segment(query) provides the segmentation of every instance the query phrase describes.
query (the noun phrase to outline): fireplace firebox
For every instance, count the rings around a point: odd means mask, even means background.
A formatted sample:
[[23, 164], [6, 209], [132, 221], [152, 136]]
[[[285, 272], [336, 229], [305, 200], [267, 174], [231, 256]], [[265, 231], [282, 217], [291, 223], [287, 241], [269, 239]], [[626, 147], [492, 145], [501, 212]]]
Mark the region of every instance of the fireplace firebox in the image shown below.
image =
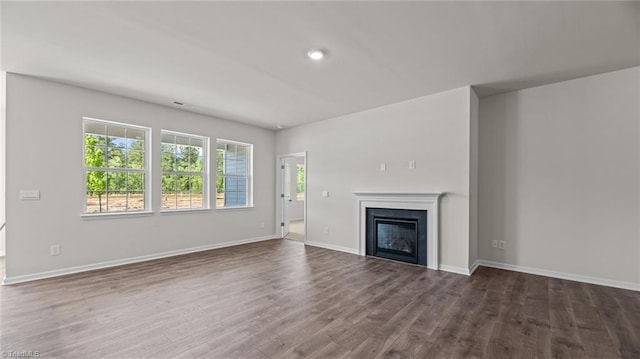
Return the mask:
[[427, 265], [427, 210], [415, 210], [380, 208], [366, 208], [366, 254], [383, 258], [421, 265]]

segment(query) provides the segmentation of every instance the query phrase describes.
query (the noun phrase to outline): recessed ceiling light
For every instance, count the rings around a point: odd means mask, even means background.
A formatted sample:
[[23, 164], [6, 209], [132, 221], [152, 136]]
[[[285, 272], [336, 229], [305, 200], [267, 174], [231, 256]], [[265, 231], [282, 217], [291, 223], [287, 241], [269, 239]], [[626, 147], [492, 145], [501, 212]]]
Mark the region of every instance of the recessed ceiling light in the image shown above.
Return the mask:
[[318, 61], [323, 59], [326, 55], [326, 50], [320, 49], [311, 49], [307, 54], [309, 58], [315, 61]]
[[285, 126], [281, 124], [279, 124], [275, 127], [278, 129], [283, 129]]

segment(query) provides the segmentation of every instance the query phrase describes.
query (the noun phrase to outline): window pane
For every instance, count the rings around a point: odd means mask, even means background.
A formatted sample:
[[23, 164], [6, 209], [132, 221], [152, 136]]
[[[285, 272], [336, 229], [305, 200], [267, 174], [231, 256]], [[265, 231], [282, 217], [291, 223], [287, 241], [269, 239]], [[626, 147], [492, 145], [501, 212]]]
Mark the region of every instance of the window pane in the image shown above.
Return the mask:
[[176, 170], [182, 172], [187, 172], [189, 169], [189, 146], [187, 145], [177, 145], [176, 169]]
[[101, 139], [96, 136], [87, 134], [85, 137], [85, 152], [84, 156], [85, 160], [85, 165], [89, 167], [105, 167], [106, 151], [106, 147], [98, 145], [100, 142], [104, 143], [104, 137]]
[[228, 157], [225, 159], [224, 166], [224, 173], [227, 174], [236, 174], [238, 173], [237, 168], [237, 161]]
[[84, 126], [85, 134], [89, 134], [94, 135], [99, 138], [100, 138], [102, 142], [98, 144], [101, 145], [105, 146], [106, 132], [107, 126], [103, 123], [96, 122], [90, 121], [85, 121]]
[[169, 144], [163, 143], [161, 148], [162, 152], [162, 160], [161, 167], [162, 171], [176, 171], [176, 148], [175, 144]]
[[203, 176], [199, 176], [197, 175], [195, 176], [191, 176], [191, 191], [194, 192], [202, 192], [203, 190], [203, 183], [204, 179]]
[[106, 204], [106, 198], [105, 191], [87, 191], [86, 196], [86, 213], [93, 213], [106, 212], [107, 209]]
[[220, 176], [216, 178], [216, 206], [219, 207], [223, 207], [224, 205], [224, 194], [225, 178], [222, 176]]
[[126, 135], [127, 141], [127, 148], [132, 149], [143, 151], [144, 149], [145, 133], [143, 130], [133, 129], [127, 129], [127, 137]]
[[127, 198], [126, 191], [107, 191], [107, 212], [113, 212], [126, 211], [127, 205], [126, 207]]
[[133, 150], [127, 150], [127, 168], [136, 169], [144, 169], [145, 165], [144, 160], [144, 153], [143, 151]]
[[177, 194], [173, 191], [163, 192], [162, 199], [162, 209], [175, 209], [176, 207]]
[[184, 193], [189, 193], [190, 191], [190, 177], [186, 175], [177, 175], [176, 178], [177, 188], [177, 192]]
[[102, 191], [106, 190], [106, 171], [86, 171], [86, 186], [87, 192], [95, 192]]
[[113, 125], [107, 125], [107, 147], [120, 148], [125, 148], [126, 140], [125, 136], [126, 132], [126, 128], [121, 126]]
[[164, 144], [175, 144], [176, 138], [176, 136], [174, 135], [163, 133], [161, 135], [161, 142]]
[[176, 179], [175, 175], [169, 174], [163, 174], [162, 177], [162, 192], [175, 192], [176, 190]]
[[191, 208], [203, 208], [203, 192], [198, 192], [194, 191], [191, 195]]
[[125, 167], [125, 152], [126, 150], [119, 148], [108, 148], [107, 156], [108, 158], [108, 162], [107, 167], [110, 168], [121, 168]]
[[190, 149], [190, 167], [189, 171], [192, 172], [203, 172], [203, 148], [201, 147], [191, 146]]
[[127, 176], [127, 190], [130, 191], [144, 191], [144, 173], [128, 173]]
[[126, 184], [127, 176], [127, 172], [109, 172], [107, 178], [107, 189], [110, 191], [127, 191], [127, 182]]
[[138, 191], [129, 191], [128, 194], [127, 207], [127, 211], [139, 211], [144, 210], [145, 206], [144, 196], [144, 192]]

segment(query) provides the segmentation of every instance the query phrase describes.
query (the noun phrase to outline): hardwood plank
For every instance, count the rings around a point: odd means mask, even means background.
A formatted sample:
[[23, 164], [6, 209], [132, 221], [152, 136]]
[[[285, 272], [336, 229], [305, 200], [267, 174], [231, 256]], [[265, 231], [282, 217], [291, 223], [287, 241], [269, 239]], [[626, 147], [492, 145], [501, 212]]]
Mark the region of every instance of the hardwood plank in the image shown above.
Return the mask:
[[470, 277], [394, 262], [342, 253], [284, 240], [273, 240], [9, 286], [0, 287], [0, 345], [3, 351], [38, 350], [43, 358], [287, 358], [568, 358], [640, 358], [640, 293], [488, 268], [480, 268]]

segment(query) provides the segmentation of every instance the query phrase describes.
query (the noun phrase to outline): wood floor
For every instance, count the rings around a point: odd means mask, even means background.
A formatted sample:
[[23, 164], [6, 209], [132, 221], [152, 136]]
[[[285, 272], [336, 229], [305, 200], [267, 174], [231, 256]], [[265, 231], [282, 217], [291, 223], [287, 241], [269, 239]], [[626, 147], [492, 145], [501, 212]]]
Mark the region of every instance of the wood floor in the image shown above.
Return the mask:
[[640, 293], [624, 290], [486, 268], [480, 268], [470, 277], [317, 248], [286, 240], [274, 240], [210, 251], [1, 288], [1, 351], [38, 351], [43, 358], [485, 358], [640, 358]]

